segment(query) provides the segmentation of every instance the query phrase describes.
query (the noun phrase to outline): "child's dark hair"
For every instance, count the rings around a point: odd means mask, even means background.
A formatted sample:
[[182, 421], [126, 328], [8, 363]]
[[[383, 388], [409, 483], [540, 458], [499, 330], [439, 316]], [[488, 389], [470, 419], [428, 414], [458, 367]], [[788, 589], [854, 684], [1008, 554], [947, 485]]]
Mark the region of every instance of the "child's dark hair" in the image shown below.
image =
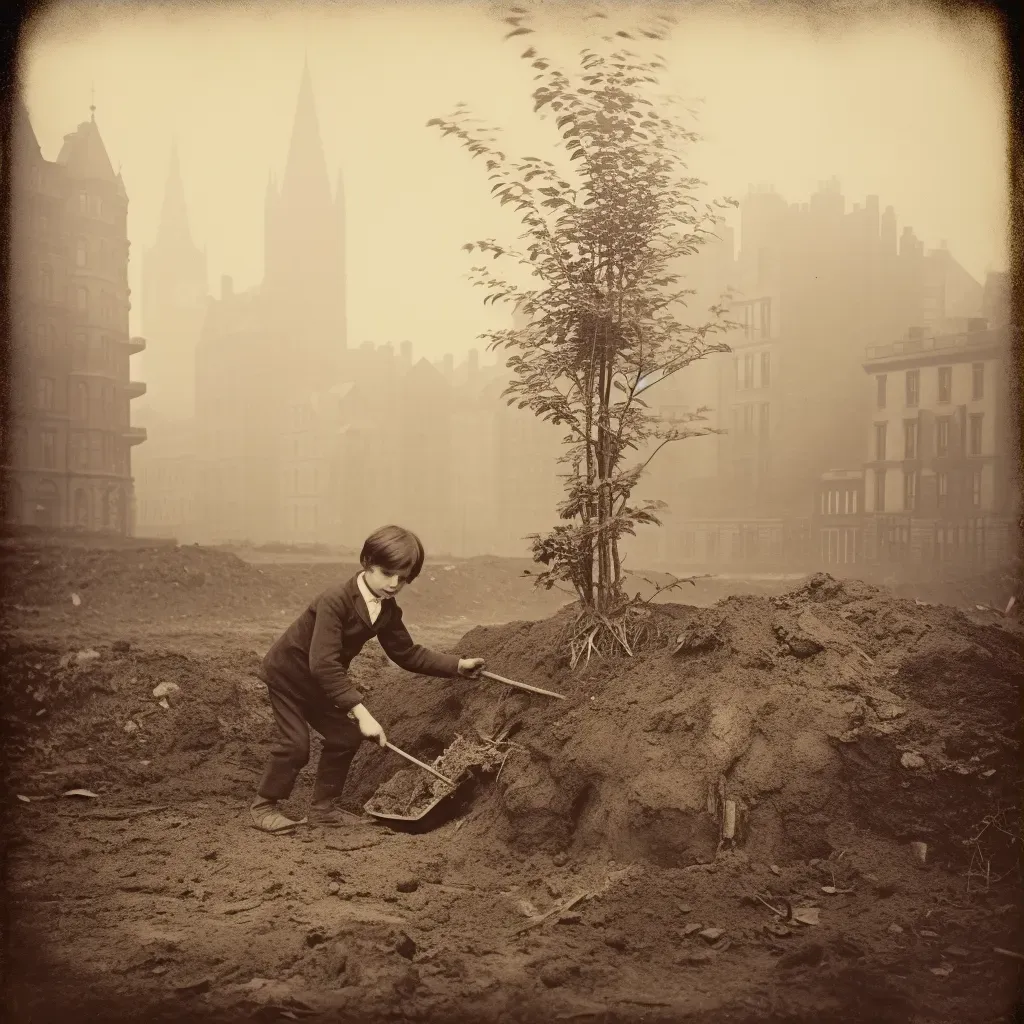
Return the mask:
[[417, 578], [421, 570], [425, 556], [423, 545], [417, 536], [407, 529], [394, 525], [388, 525], [378, 529], [365, 540], [360, 556], [360, 562], [364, 569], [372, 565], [392, 573], [399, 573], [410, 583]]

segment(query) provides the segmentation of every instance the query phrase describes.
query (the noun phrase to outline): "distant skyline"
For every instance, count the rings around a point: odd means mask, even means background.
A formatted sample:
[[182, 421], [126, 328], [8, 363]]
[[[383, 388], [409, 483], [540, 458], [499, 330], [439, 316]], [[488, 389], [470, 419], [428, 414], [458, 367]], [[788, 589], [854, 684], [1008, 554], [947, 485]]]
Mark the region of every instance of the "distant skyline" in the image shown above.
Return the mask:
[[[518, 58], [523, 40], [501, 41], [507, 26], [482, 7], [405, 5], [158, 10], [90, 5], [59, 7], [41, 17], [26, 47], [22, 87], [43, 156], [55, 160], [63, 137], [87, 118], [95, 89], [96, 120], [115, 169], [120, 167], [129, 196], [131, 331], [140, 332], [141, 256], [156, 237], [172, 145], [177, 145], [193, 240], [208, 251], [211, 293], [218, 294], [221, 274], [231, 275], [237, 291], [256, 285], [262, 277], [264, 196], [269, 173], [282, 173], [304, 60], [309, 61], [329, 173], [344, 178], [347, 225], [349, 344], [411, 341], [418, 356], [465, 355], [481, 331], [508, 323], [509, 307], [485, 308], [465, 277], [472, 262], [459, 247], [479, 237], [515, 238], [519, 225], [489, 197], [484, 167], [424, 123], [465, 100], [480, 118], [506, 128], [509, 151], [526, 154], [555, 135], [531, 113], [529, 69]], [[698, 129], [706, 138], [691, 153], [691, 168], [710, 183], [705, 195], [742, 197], [750, 184], [772, 184], [790, 202], [805, 202], [820, 182], [838, 176], [849, 207], [876, 193], [931, 249], [944, 242], [975, 279], [1006, 267], [1008, 242], [1006, 106], [999, 38], [994, 27], [978, 21], [953, 24], [917, 5], [901, 19], [874, 14], [828, 34], [774, 13], [739, 14], [723, 3], [686, 16], [661, 50], [670, 65], [665, 90], [704, 97]], [[568, 13], [555, 34], [530, 37], [529, 42], [570, 65], [584, 38]]]

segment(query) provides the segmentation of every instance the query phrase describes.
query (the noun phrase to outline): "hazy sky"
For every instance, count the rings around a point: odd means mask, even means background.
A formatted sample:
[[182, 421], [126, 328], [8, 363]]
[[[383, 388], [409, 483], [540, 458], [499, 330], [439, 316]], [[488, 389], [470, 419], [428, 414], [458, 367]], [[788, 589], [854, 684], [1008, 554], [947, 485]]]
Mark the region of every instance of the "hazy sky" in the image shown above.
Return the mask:
[[[515, 224], [489, 197], [484, 167], [424, 123], [465, 99], [482, 118], [505, 126], [526, 150], [551, 129], [535, 125], [522, 38], [501, 42], [506, 27], [484, 6], [380, 4], [375, 5], [208, 7], [170, 13], [131, 7], [63, 7], [37, 24], [25, 52], [24, 82], [27, 105], [45, 157], [55, 159], [64, 135], [89, 116], [91, 89], [95, 87], [96, 119], [115, 169], [120, 165], [128, 192], [134, 332], [140, 330], [140, 254], [155, 238], [172, 139], [177, 138], [194, 239], [208, 249], [211, 291], [224, 273], [234, 276], [236, 289], [256, 285], [262, 276], [264, 195], [269, 171], [282, 174], [305, 53], [310, 65], [331, 178], [341, 168], [347, 195], [349, 343], [412, 340], [418, 354], [464, 353], [481, 330], [506, 321], [508, 312], [484, 307], [464, 276], [471, 262], [459, 247], [475, 237], [508, 237]], [[699, 129], [707, 139], [692, 155], [691, 167], [709, 181], [708, 195], [743, 195], [749, 183], [772, 183], [790, 202], [805, 201], [821, 180], [838, 175], [849, 205], [875, 193], [932, 248], [946, 239], [954, 254], [980, 281], [988, 269], [1005, 269], [1008, 214], [1004, 99], [999, 38], [991, 27], [945, 22], [919, 8], [897, 20], [874, 15], [822, 32], [804, 23], [709, 2], [679, 23], [672, 41], [659, 46], [671, 65], [670, 88], [705, 99]], [[579, 27], [567, 22], [532, 44], [571, 57], [582, 41]]]

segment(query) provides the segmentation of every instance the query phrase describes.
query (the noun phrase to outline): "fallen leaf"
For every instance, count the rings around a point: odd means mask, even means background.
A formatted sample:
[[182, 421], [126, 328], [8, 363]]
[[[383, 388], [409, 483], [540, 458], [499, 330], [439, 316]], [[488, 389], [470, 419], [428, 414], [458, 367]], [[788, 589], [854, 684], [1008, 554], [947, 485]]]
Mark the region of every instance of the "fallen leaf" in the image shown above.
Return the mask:
[[61, 794], [66, 797], [73, 796], [88, 798], [99, 799], [98, 794], [85, 789], [72, 789]]
[[31, 802], [30, 798], [21, 794], [16, 794], [18, 800], [27, 803]]
[[944, 965], [942, 966], [929, 969], [933, 975], [945, 977], [952, 973], [952, 967]]
[[71, 599], [73, 606], [77, 607], [81, 605], [81, 599], [77, 593], [72, 593]]
[[995, 773], [996, 769], [989, 769], [979, 774], [981, 778], [987, 778], [991, 776]]
[[776, 865], [772, 864], [768, 867], [776, 876], [781, 875], [780, 868]]

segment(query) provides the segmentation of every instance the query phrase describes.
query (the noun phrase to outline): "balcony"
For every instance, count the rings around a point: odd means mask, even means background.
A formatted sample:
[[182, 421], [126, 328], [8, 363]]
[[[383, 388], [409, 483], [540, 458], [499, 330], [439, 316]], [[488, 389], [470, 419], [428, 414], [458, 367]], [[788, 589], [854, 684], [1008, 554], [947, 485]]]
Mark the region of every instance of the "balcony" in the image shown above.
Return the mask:
[[145, 442], [147, 439], [147, 431], [145, 427], [132, 426], [121, 428], [120, 435], [132, 446]]
[[865, 353], [867, 362], [888, 360], [927, 355], [942, 355], [947, 353], [997, 347], [1007, 341], [1007, 332], [1003, 330], [986, 330], [920, 338], [910, 338], [883, 345], [867, 346]]
[[147, 393], [147, 383], [140, 381], [130, 381], [125, 385], [125, 390], [130, 399], [138, 398]]
[[144, 338], [140, 336], [133, 336], [128, 339], [126, 343], [130, 354], [134, 354], [144, 351], [146, 347], [146, 342]]

